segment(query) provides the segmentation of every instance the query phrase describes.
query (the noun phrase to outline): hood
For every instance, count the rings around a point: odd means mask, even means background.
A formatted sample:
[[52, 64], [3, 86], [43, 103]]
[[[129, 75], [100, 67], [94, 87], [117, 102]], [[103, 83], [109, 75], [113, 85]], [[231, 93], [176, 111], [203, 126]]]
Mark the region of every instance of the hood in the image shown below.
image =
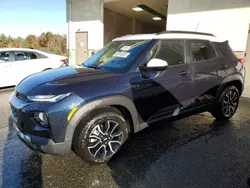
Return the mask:
[[67, 67], [56, 69], [46, 71], [31, 75], [26, 78], [17, 85], [16, 90], [24, 94], [25, 94], [32, 90], [33, 89], [43, 85], [51, 85], [49, 86], [58, 85], [67, 85], [71, 84], [82, 83], [87, 81], [91, 81], [99, 79], [108, 78], [115, 76], [117, 76], [117, 74], [111, 73], [101, 70], [91, 69], [78, 66], [72, 67], [74, 66], [67, 66]]

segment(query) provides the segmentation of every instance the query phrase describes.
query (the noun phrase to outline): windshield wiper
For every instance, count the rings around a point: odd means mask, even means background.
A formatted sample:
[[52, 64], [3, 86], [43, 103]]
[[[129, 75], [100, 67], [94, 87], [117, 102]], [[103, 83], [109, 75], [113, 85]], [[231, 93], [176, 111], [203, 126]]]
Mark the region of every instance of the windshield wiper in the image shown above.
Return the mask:
[[92, 64], [94, 65], [88, 66], [86, 66], [87, 68], [100, 69], [100, 67], [96, 65]]

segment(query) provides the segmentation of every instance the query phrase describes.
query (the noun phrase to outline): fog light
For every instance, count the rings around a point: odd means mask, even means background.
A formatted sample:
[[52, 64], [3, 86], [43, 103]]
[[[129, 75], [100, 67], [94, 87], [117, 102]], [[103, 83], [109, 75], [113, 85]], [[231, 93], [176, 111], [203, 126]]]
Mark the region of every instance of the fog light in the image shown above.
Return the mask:
[[36, 121], [45, 127], [48, 127], [48, 119], [45, 113], [41, 112], [37, 113], [35, 113], [34, 118]]
[[25, 141], [29, 142], [30, 143], [31, 142], [31, 138], [27, 135], [24, 136]]

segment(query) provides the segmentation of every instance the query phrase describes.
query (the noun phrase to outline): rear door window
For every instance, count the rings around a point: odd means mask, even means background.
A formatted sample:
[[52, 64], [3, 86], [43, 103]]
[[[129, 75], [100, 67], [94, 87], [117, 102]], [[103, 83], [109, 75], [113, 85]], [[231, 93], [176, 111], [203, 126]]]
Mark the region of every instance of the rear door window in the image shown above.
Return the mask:
[[19, 61], [28, 60], [29, 59], [29, 55], [28, 52], [14, 52], [15, 56], [15, 61]]
[[191, 54], [193, 58], [194, 62], [206, 61], [214, 59], [216, 56], [216, 55], [215, 51], [213, 47], [210, 43], [209, 41], [192, 40], [190, 41], [189, 42], [191, 50]]
[[37, 59], [38, 58], [36, 54], [32, 52], [14, 52], [15, 56], [15, 61], [21, 61], [28, 60]]

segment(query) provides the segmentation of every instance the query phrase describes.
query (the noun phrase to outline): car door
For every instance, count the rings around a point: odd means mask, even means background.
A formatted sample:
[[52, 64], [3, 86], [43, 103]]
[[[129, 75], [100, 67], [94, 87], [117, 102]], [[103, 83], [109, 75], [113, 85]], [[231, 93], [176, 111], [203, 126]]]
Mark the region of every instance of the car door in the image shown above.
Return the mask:
[[16, 75], [13, 73], [12, 66], [12, 62], [15, 61], [14, 53], [9, 51], [4, 51], [0, 52], [0, 88], [3, 87], [11, 86], [15, 85], [15, 79]]
[[149, 60], [153, 58], [164, 60], [168, 63], [168, 68], [163, 71], [152, 71], [144, 73], [143, 74], [140, 70], [137, 74], [131, 81], [131, 85], [133, 95], [133, 99], [138, 112], [143, 121], [148, 122], [153, 122], [158, 120], [167, 116], [178, 115], [181, 109], [189, 105], [190, 97], [191, 97], [190, 93], [191, 71], [189, 66], [186, 62], [185, 53], [185, 40], [160, 40], [152, 50], [150, 50], [148, 54], [149, 58], [146, 58], [145, 62], [141, 63], [146, 65]]
[[27, 63], [27, 62], [29, 59], [29, 53], [24, 51], [12, 51], [12, 52], [14, 55], [14, 61], [11, 62], [11, 68], [12, 74], [14, 74], [15, 75], [14, 80], [14, 85], [17, 85], [27, 73], [28, 72], [29, 72], [31, 68]]
[[209, 41], [199, 40], [188, 40], [188, 55], [190, 59], [192, 67], [192, 76], [193, 82], [191, 88], [193, 99], [192, 99], [194, 106], [205, 102], [211, 102], [215, 99], [218, 88], [221, 82], [221, 80], [218, 75], [219, 71], [222, 71], [222, 74], [227, 75], [227, 70], [226, 72], [227, 67], [221, 67], [227, 65], [221, 65], [220, 58], [217, 53], [213, 46]]
[[35, 52], [29, 51], [16, 51], [14, 52], [15, 56], [15, 62], [12, 63], [15, 68], [14, 72], [15, 71], [17, 76], [16, 80], [16, 84], [18, 84], [21, 80], [30, 75], [35, 73], [43, 71], [45, 69], [43, 63], [44, 60], [39, 58], [39, 57]]

